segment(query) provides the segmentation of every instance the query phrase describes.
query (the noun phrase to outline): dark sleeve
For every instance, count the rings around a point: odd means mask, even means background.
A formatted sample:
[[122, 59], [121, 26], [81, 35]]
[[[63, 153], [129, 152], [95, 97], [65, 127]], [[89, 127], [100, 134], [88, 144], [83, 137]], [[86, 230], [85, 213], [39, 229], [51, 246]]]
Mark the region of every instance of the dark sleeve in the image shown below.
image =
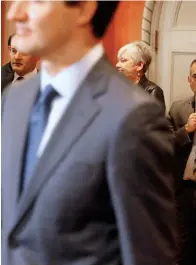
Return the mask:
[[1, 101], [1, 114], [3, 118], [3, 114], [5, 102], [7, 98], [8, 92], [9, 94], [10, 87], [9, 85], [5, 91], [3, 91]]
[[151, 94], [160, 102], [161, 102], [164, 108], [164, 111], [166, 107], [165, 106], [165, 100], [163, 91], [159, 86], [155, 86], [157, 87], [153, 87], [155, 88], [153, 89]]
[[172, 169], [172, 160], [173, 154], [172, 137], [162, 110], [153, 103], [149, 103], [141, 106], [136, 109], [129, 114], [111, 139], [108, 160], [108, 182], [118, 226], [123, 263], [123, 265], [175, 265], [176, 243], [176, 219], [174, 197], [173, 177], [171, 173]]
[[179, 128], [178, 124], [177, 123], [177, 118], [178, 112], [179, 114], [181, 110], [177, 107], [175, 102], [174, 102], [171, 107], [168, 114], [167, 118], [169, 122], [169, 126], [172, 132], [174, 133], [175, 137], [175, 145], [177, 149], [179, 149], [183, 147], [192, 142], [192, 134], [188, 134], [185, 129], [185, 125]]

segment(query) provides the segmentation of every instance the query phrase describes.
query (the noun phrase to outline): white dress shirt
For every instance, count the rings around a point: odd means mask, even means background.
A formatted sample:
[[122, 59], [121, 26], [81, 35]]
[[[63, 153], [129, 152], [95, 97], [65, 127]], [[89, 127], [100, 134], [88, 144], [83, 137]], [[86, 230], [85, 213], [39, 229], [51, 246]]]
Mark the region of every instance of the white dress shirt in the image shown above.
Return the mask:
[[[30, 79], [31, 78], [37, 74], [37, 70], [36, 67], [33, 71], [21, 77], [23, 77], [26, 81], [26, 79]], [[15, 71], [14, 73], [14, 78], [12, 82], [13, 83], [15, 83], [18, 77], [20, 77]]]
[[37, 153], [38, 157], [42, 154], [56, 126], [66, 109], [68, 105], [71, 101], [75, 93], [79, 87], [82, 82], [93, 67], [98, 61], [102, 56], [104, 54], [104, 50], [103, 45], [99, 43], [88, 52], [81, 60], [66, 68], [55, 76], [51, 77], [42, 64], [41, 71], [41, 92], [43, 92], [45, 88], [48, 84], [52, 85], [55, 90], [57, 91], [60, 96], [54, 99], [49, 116], [47, 125], [44, 133]]

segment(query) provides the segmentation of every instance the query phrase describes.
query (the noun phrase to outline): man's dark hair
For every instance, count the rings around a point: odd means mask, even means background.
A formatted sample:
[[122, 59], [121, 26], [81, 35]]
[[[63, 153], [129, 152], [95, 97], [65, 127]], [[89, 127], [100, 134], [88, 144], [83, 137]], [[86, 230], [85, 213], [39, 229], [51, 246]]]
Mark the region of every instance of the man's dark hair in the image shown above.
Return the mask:
[[[119, 3], [119, 1], [97, 1], [98, 4], [97, 9], [93, 18], [91, 22], [93, 27], [93, 31], [94, 35], [98, 38], [101, 38], [104, 34], [116, 10]], [[82, 1], [65, 1], [66, 4], [72, 6], [79, 4]]]
[[196, 59], [195, 59], [191, 62], [190, 67], [190, 77], [192, 73], [192, 67], [195, 63], [196, 65]]
[[13, 33], [13, 34], [9, 36], [8, 41], [8, 46], [11, 46], [11, 43], [12, 39], [15, 35], [15, 33]]

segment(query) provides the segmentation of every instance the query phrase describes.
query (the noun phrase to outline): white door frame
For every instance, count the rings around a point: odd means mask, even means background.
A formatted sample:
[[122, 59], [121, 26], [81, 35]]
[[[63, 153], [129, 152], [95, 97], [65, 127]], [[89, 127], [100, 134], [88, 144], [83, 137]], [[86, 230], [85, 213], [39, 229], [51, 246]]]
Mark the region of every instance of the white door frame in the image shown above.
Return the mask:
[[[189, 27], [176, 26], [178, 15], [181, 5], [183, 1], [154, 1], [154, 4], [151, 3], [152, 9], [152, 13], [150, 23], [150, 29], [148, 30], [148, 34], [146, 34], [146, 30], [143, 30], [143, 26], [147, 23], [142, 22], [142, 40], [144, 41], [152, 47], [154, 51], [153, 59], [149, 71], [149, 79], [157, 83], [163, 89], [165, 97], [167, 110], [175, 98], [175, 92], [173, 89], [174, 63], [173, 65], [175, 56], [184, 55], [184, 54], [191, 55], [195, 52], [195, 37], [190, 37], [190, 31], [195, 30], [195, 26]], [[145, 20], [146, 14], [146, 5], [149, 5], [149, 2], [147, 1], [144, 9], [143, 20]], [[178, 42], [182, 31], [185, 37], [185, 38]], [[155, 36], [156, 30], [158, 33], [158, 44], [155, 40]], [[187, 43], [186, 35], [189, 39], [189, 42]], [[158, 50], [156, 51], [156, 46], [158, 46]], [[165, 15], [167, 15], [167, 19], [165, 19]]]

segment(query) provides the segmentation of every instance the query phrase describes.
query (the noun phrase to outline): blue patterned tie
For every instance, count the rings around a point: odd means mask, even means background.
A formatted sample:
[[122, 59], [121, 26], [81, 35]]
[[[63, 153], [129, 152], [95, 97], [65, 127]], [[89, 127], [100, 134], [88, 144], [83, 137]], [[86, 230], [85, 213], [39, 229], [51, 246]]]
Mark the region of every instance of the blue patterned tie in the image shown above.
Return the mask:
[[36, 165], [37, 159], [37, 153], [47, 122], [51, 107], [51, 104], [54, 98], [58, 95], [51, 85], [47, 85], [43, 93], [40, 93], [40, 94], [34, 106], [33, 105], [32, 113], [30, 119], [27, 140], [26, 150], [24, 163], [23, 186], [22, 184], [23, 189], [25, 189], [29, 182]]

